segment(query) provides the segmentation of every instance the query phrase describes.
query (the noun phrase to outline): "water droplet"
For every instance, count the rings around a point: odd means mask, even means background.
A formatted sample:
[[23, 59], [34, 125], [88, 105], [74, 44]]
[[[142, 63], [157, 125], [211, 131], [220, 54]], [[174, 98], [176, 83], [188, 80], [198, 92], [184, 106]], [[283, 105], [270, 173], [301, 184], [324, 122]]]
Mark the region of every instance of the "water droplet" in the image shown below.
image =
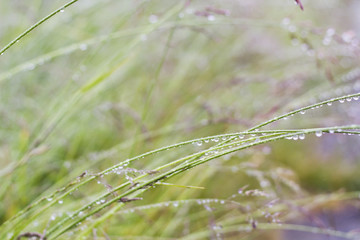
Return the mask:
[[289, 18], [285, 18], [282, 20], [282, 24], [285, 25], [285, 26], [290, 24], [290, 19]]
[[340, 99], [339, 101], [340, 103], [344, 103], [345, 101], [345, 99]]
[[59, 200], [58, 202], [59, 204], [63, 204], [63, 200]]
[[299, 138], [300, 140], [304, 140], [305, 138], [305, 134], [299, 134]]
[[328, 30], [327, 28], [326, 35], [330, 37], [334, 35], [335, 34], [335, 30], [333, 28], [329, 28]]
[[336, 131], [332, 129], [328, 131], [330, 132], [328, 133], [332, 134]]
[[302, 115], [306, 113], [306, 111], [300, 111], [300, 115], [301, 113]]
[[307, 53], [307, 55], [312, 57], [315, 56], [315, 51], [313, 49], [309, 49], [306, 53]]
[[35, 67], [35, 65], [33, 64], [29, 64], [26, 66], [27, 70], [33, 70]]
[[240, 138], [238, 139], [242, 139], [246, 136], [242, 135], [237, 136]]
[[300, 43], [301, 42], [297, 39], [295, 38], [291, 40], [292, 45], [294, 46], [298, 46]]
[[227, 137], [223, 136], [222, 139], [223, 141], [227, 140]]
[[156, 23], [158, 21], [158, 17], [155, 15], [150, 15], [149, 18], [149, 22], [152, 23]]
[[173, 205], [174, 207], [178, 207], [179, 205], [179, 203], [178, 202], [174, 202]]
[[305, 43], [301, 45], [301, 50], [304, 51], [304, 52], [309, 50], [309, 45]]
[[47, 201], [52, 201], [53, 198], [49, 197], [48, 199], [47, 197]]
[[289, 32], [296, 32], [297, 31], [297, 27], [294, 25], [290, 25], [288, 28]]
[[87, 45], [85, 44], [80, 44], [80, 47], [79, 45], [80, 50], [84, 51], [87, 50]]
[[351, 102], [352, 100], [352, 98], [346, 98], [347, 103], [348, 102]]
[[213, 138], [212, 141], [217, 142], [219, 142], [219, 138], [215, 137], [217, 138]]
[[332, 102], [328, 102], [327, 105], [330, 106], [332, 105]]
[[202, 141], [200, 141], [196, 142], [196, 144], [197, 146], [201, 146], [203, 144]]
[[353, 100], [359, 100], [359, 96], [355, 96], [354, 98], [353, 96]]
[[332, 40], [332, 38], [330, 37], [325, 37], [322, 42], [323, 44], [323, 45], [327, 46], [330, 45], [330, 44]]
[[292, 137], [293, 140], [298, 140], [299, 138], [299, 136], [297, 135], [295, 135], [293, 136]]
[[269, 181], [265, 180], [263, 180], [260, 182], [260, 186], [263, 188], [269, 187], [270, 185]]
[[318, 137], [321, 137], [323, 133], [321, 132], [323, 131], [316, 131], [315, 135]]
[[206, 18], [210, 21], [214, 21], [215, 20], [215, 16], [211, 15], [210, 15]]
[[9, 232], [8, 234], [7, 232], [7, 238], [9, 239], [13, 237], [14, 233], [13, 232]]
[[209, 143], [209, 139], [205, 139], [204, 141], [205, 143]]
[[141, 34], [140, 37], [141, 42], [142, 41], [146, 41], [147, 39], [147, 35], [145, 34]]
[[66, 10], [63, 9], [61, 9], [60, 12], [62, 13]]

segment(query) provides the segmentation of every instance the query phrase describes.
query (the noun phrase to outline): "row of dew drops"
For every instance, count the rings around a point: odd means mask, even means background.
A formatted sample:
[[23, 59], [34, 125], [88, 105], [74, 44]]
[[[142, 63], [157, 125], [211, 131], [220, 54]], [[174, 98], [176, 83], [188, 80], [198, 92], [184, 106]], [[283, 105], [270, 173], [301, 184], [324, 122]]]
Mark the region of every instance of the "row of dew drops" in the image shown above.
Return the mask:
[[[231, 138], [231, 140], [237, 140], [237, 138], [231, 137], [223, 136], [221, 137], [215, 137], [210, 139], [200, 140], [193, 143], [193, 145], [200, 146], [202, 146], [204, 142], [205, 143], [214, 142], [216, 143], [220, 141], [220, 140], [225, 141]], [[343, 99], [339, 99], [338, 102], [341, 103], [350, 102], [354, 100], [354, 101], [358, 101], [360, 98], [360, 96], [353, 96], [355, 97], [350, 97]], [[305, 139], [305, 135], [303, 132], [302, 134], [296, 135], [290, 137], [286, 137], [286, 139], [291, 139], [296, 140], [300, 139], [301, 140]], [[343, 129], [336, 129], [338, 130], [331, 129], [327, 132], [331, 133], [335, 133], [336, 132], [341, 133]], [[252, 137], [258, 136], [256, 132], [259, 130], [257, 128], [255, 131], [251, 133], [252, 134], [246, 133], [246, 134]], [[324, 106], [325, 105], [321, 104], [310, 108], [310, 110], [318, 109]], [[314, 134], [318, 137], [322, 137], [322, 131], [318, 131]], [[242, 140], [246, 137], [245, 136], [244, 134], [240, 134], [239, 136], [238, 134], [238, 139]], [[292, 114], [287, 117], [282, 118], [282, 119], [287, 121], [288, 117], [292, 117], [296, 114]], [[298, 112], [302, 115], [303, 115], [307, 112], [305, 110]], [[332, 106], [333, 102], [327, 102], [326, 105], [328, 106]], [[256, 137], [255, 141], [260, 141], [260, 139]], [[266, 136], [266, 133], [261, 133], [262, 136]], [[349, 136], [352, 133], [348, 133]]]

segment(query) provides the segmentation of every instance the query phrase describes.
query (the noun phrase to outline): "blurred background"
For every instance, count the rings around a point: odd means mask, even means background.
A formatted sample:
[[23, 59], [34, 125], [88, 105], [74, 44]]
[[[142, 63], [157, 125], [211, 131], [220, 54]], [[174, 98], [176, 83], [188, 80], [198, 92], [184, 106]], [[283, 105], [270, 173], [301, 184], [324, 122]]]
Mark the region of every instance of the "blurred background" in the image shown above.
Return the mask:
[[[129, 158], [157, 148], [200, 137], [243, 131], [283, 113], [334, 97], [360, 92], [360, 14], [360, 2], [356, 0], [336, 0], [302, 1], [305, 9], [301, 11], [292, 0], [276, 0], [174, 1], [154, 0], [94, 1], [80, 0], [44, 23], [0, 56], [0, 174], [1, 182], [0, 223], [4, 222], [38, 198], [67, 184], [85, 171], [96, 173]], [[350, 196], [360, 190], [359, 137], [339, 134], [324, 134], [320, 137], [308, 135], [303, 141], [282, 140], [226, 155], [190, 170], [170, 180], [174, 184], [205, 187], [203, 190], [161, 186], [146, 192], [142, 200], [126, 205], [136, 211], [121, 210], [94, 231], [89, 239], [240, 239], [344, 239], [302, 231], [289, 231], [282, 227], [261, 230], [261, 223], [284, 223], [343, 231], [359, 231], [360, 222], [359, 201]], [[67, 1], [10, 1], [0, 0], [0, 48], [4, 46], [41, 18], [63, 5]], [[360, 124], [359, 101], [345, 101], [309, 111], [269, 125], [266, 129], [292, 129]], [[97, 183], [83, 188], [27, 227], [29, 231], [41, 232], [51, 224], [51, 219], [82, 205], [105, 188]], [[177, 148], [136, 162], [131, 168], [149, 170], [210, 146], [211, 142]], [[107, 176], [106, 182], [115, 185], [132, 176]], [[68, 232], [65, 240], [82, 229]], [[266, 192], [266, 197], [246, 190]], [[273, 212], [267, 209], [275, 204], [278, 208]], [[159, 203], [145, 209], [140, 206]]]

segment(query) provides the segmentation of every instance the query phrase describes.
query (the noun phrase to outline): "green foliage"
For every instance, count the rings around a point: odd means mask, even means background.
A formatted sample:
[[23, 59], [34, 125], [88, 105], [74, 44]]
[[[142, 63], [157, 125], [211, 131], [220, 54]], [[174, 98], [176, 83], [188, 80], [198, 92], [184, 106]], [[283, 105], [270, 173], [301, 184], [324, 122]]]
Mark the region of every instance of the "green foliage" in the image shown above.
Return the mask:
[[[0, 12], [4, 20], [0, 25], [1, 30], [0, 83], [0, 157], [1, 171], [0, 239], [185, 239], [286, 239], [287, 232], [306, 232], [311, 237], [325, 235], [347, 239], [356, 239], [360, 236], [348, 229], [333, 229], [320, 219], [319, 212], [324, 209], [335, 214], [358, 208], [355, 203], [359, 196], [358, 164], [360, 124], [358, 108], [360, 95], [359, 64], [360, 47], [354, 31], [345, 30], [341, 24], [331, 27], [338, 11], [325, 12], [326, 7], [348, 11], [340, 0], [326, 4], [306, 2], [304, 13], [293, 6], [293, 1], [159, 1], [71, 1], [60, 7], [52, 2], [34, 1], [23, 3], [4, 3]], [[296, 1], [302, 9], [303, 3]]]

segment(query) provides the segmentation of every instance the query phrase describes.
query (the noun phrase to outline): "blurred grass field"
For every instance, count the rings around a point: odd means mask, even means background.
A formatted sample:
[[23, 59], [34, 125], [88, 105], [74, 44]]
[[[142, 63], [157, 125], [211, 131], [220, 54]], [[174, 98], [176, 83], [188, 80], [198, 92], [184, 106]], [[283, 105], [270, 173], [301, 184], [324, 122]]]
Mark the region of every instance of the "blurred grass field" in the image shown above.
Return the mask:
[[[161, 1], [92, 1], [80, 0], [43, 23], [0, 56], [0, 225], [0, 239], [14, 239], [25, 232], [40, 233], [52, 239], [295, 239], [297, 232], [307, 232], [307, 239], [357, 239], [351, 229], [344, 229], [333, 223], [339, 221], [360, 224], [358, 196], [360, 187], [359, 140], [358, 131], [352, 135], [327, 133], [331, 127], [360, 124], [359, 102], [356, 97], [318, 107], [270, 124], [261, 130], [326, 128], [320, 138], [310, 133], [302, 142], [284, 139], [259, 145], [219, 157], [169, 178], [160, 179], [133, 193], [89, 216], [80, 223], [71, 214], [76, 212], [79, 220], [86, 210], [77, 210], [93, 201], [100, 206], [105, 203], [95, 198], [126, 182], [129, 190], [138, 183], [133, 180], [144, 173], [146, 179], [166, 170], [163, 166], [180, 158], [209, 148], [222, 141], [233, 140], [227, 137], [199, 141], [144, 157], [105, 176], [98, 173], [125, 160], [159, 148], [185, 141], [215, 135], [240, 132], [287, 112], [332, 98], [360, 92], [359, 45], [360, 23], [355, 9], [360, 9], [358, 1], [302, 1], [306, 10], [302, 11], [291, 0]], [[0, 1], [0, 49], [30, 26], [66, 3], [66, 1]], [[67, 217], [76, 224], [68, 228], [60, 221]], [[73, 186], [79, 186], [68, 194], [59, 196]], [[105, 199], [116, 198], [120, 193], [114, 192]]]

